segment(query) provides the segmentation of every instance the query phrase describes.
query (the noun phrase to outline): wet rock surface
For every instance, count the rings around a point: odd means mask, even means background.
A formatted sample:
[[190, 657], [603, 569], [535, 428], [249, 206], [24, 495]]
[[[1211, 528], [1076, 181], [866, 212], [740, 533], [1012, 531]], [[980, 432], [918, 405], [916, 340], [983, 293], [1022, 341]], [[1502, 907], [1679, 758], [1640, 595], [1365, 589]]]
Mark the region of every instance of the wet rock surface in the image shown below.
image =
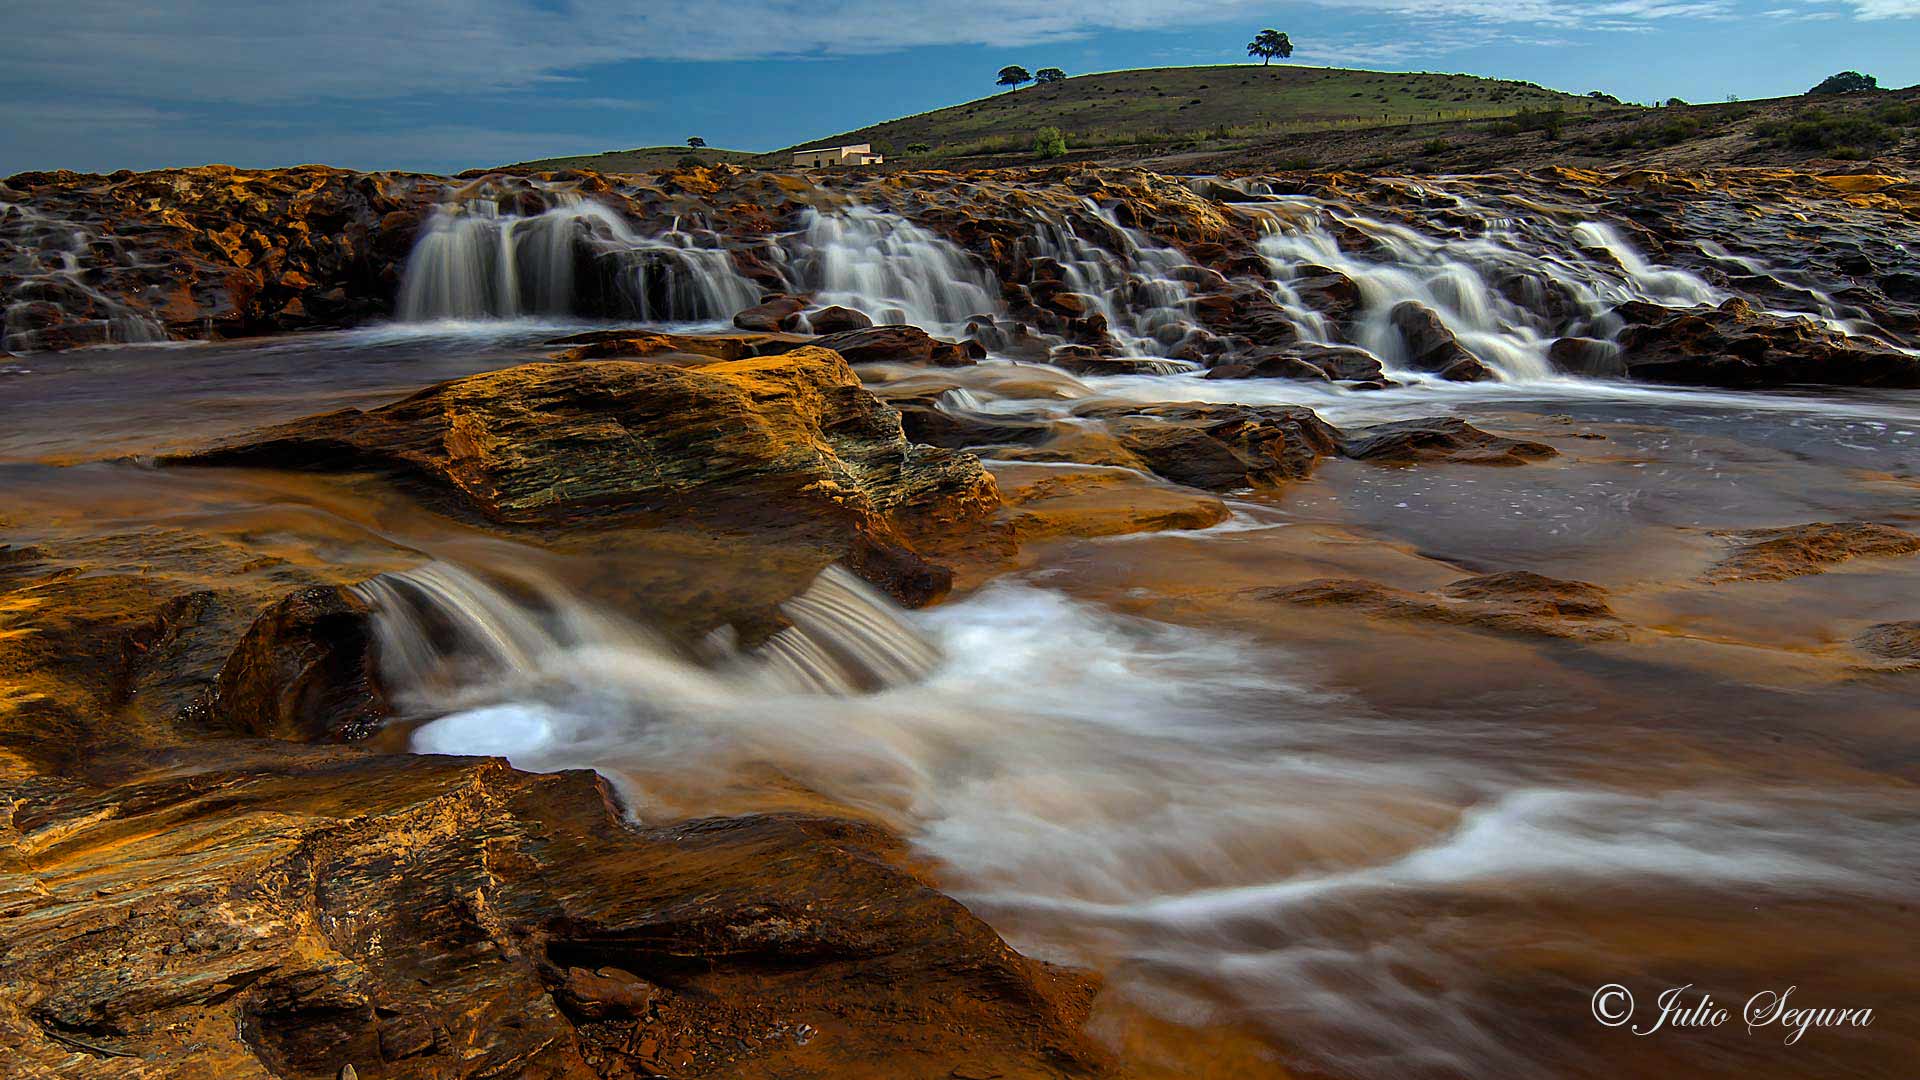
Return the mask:
[[1520, 465], [1557, 456], [1558, 451], [1544, 443], [1510, 438], [1481, 430], [1457, 418], [1446, 417], [1392, 422], [1345, 433], [1339, 443], [1342, 456], [1378, 463], [1404, 465], [1436, 461], [1500, 465]]
[[1900, 387], [1920, 387], [1920, 358], [1818, 327], [1811, 320], [1779, 317], [1756, 312], [1748, 302], [1735, 298], [1717, 308], [1676, 311], [1644, 304], [1626, 304], [1616, 313], [1628, 323], [1620, 338], [1621, 358], [1627, 375], [1658, 382], [1743, 388], [1812, 384]]
[[382, 409], [325, 414], [168, 459], [169, 464], [390, 472], [425, 481], [458, 508], [498, 524], [537, 529], [606, 527], [622, 516], [686, 515], [719, 527], [810, 536], [910, 602], [924, 602], [944, 592], [943, 573], [915, 555], [909, 537], [963, 529], [998, 508], [993, 482], [971, 456], [907, 442], [897, 414], [868, 394], [840, 355], [811, 346], [773, 356], [687, 367], [618, 360], [528, 365], [442, 384]]
[[493, 760], [374, 755], [358, 750], [228, 740], [190, 748], [96, 758], [81, 776], [6, 776], [0, 894], [7, 930], [0, 1022], [12, 1068], [73, 1077], [164, 1076], [331, 1076], [350, 1063], [361, 1076], [939, 1076], [982, 1064], [1005, 1076], [1098, 1075], [1105, 1059], [1077, 1032], [1091, 994], [1086, 982], [1020, 957], [962, 908], [896, 867], [897, 841], [850, 822], [772, 815], [639, 828], [623, 821], [606, 788], [588, 772], [526, 775]]
[[1512, 571], [1461, 579], [1431, 592], [1412, 592], [1360, 579], [1325, 579], [1255, 592], [1259, 598], [1307, 606], [1337, 606], [1375, 617], [1451, 624], [1520, 635], [1587, 640], [1623, 639], [1628, 634], [1608, 604], [1606, 590], [1590, 583], [1557, 579], [1526, 571]]
[[[540, 222], [575, 238], [567, 297], [530, 283], [513, 311], [493, 310], [511, 297], [469, 297], [442, 310], [424, 303], [414, 315], [540, 314], [629, 319], [735, 319], [756, 332], [881, 333], [833, 345], [858, 364], [885, 353], [962, 364], [980, 354], [898, 339], [897, 312], [859, 311], [813, 293], [825, 282], [793, 246], [821, 220], [850, 212], [892, 214], [954, 250], [941, 273], [968, 278], [969, 307], [929, 312], [986, 348], [1036, 359], [1063, 345], [1065, 362], [1096, 373], [1168, 370], [1141, 365], [1141, 355], [1169, 357], [1239, 377], [1326, 378], [1365, 385], [1383, 377], [1348, 350], [1383, 323], [1410, 369], [1464, 382], [1495, 377], [1505, 360], [1461, 335], [1524, 317], [1554, 348], [1538, 362], [1583, 375], [1719, 386], [1916, 385], [1920, 265], [1907, 247], [1889, 242], [1920, 215], [1903, 178], [1760, 170], [1594, 172], [1565, 168], [1435, 180], [1311, 173], [1194, 183], [1135, 169], [1087, 167], [812, 177], [722, 165], [619, 177], [585, 172], [447, 179], [322, 169], [247, 171], [219, 167], [109, 176], [21, 173], [0, 190], [0, 289], [15, 350], [151, 336], [233, 335], [363, 322], [394, 313], [416, 238], [488, 222]], [[1478, 284], [1429, 267], [1428, 290], [1374, 309], [1354, 276], [1396, 240], [1378, 228], [1407, 228], [1442, 244], [1482, 243], [1491, 220], [1517, 219], [1516, 260], [1474, 267]], [[1533, 253], [1593, 260], [1629, 277], [1637, 298], [1597, 311], [1559, 279], [1522, 266], [1533, 239], [1580, 219], [1606, 223], [1577, 253]], [[1286, 210], [1284, 230], [1311, 225], [1341, 247], [1342, 269], [1262, 246], [1273, 203], [1249, 202], [1248, 192], [1319, 200], [1340, 214]], [[37, 265], [33, 251], [74, 230], [91, 237], [71, 274]], [[1641, 257], [1696, 275], [1701, 287], [1680, 287]]]
[[1716, 583], [1743, 581], [1776, 581], [1824, 572], [1840, 564], [1857, 558], [1895, 558], [1920, 554], [1920, 536], [1886, 525], [1868, 522], [1819, 522], [1802, 525], [1725, 534], [1735, 549], [1706, 573], [1705, 580]]

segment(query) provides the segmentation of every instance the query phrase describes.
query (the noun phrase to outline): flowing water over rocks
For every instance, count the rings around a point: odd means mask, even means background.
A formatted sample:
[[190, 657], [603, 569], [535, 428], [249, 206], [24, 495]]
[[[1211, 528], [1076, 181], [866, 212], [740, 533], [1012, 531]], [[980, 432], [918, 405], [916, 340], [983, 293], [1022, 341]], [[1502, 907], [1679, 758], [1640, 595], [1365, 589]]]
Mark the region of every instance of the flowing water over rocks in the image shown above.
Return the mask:
[[[10, 348], [87, 343], [106, 302], [175, 336], [395, 320], [266, 340], [32, 351], [0, 385], [0, 801], [0, 1029], [33, 1069], [56, 1075], [411, 1076], [1902, 1076], [1920, 1051], [1912, 898], [1920, 886], [1911, 627], [1920, 617], [1920, 323], [1911, 289], [1913, 209], [1873, 185], [1777, 173], [1187, 179], [1097, 169], [808, 180], [705, 168], [637, 177], [435, 179], [305, 170], [10, 178], [6, 248]], [[1642, 997], [1688, 983], [1725, 1005], [1792, 985], [1806, 1005], [1875, 1009], [1873, 1026], [1786, 1033], [1739, 1024], [1639, 1037], [1594, 1021], [1591, 995], [1613, 982]], [[157, 299], [143, 268], [172, 250], [185, 284]], [[84, 286], [20, 325], [51, 274]], [[136, 228], [141, 200], [165, 196], [175, 216]]]

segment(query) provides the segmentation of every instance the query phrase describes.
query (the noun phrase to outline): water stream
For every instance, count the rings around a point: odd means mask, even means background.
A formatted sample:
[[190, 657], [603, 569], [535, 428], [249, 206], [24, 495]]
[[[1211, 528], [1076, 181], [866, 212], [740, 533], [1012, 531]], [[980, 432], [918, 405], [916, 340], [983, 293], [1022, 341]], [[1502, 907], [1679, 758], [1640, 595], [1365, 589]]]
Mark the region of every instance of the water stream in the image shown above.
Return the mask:
[[[375, 567], [359, 592], [378, 610], [379, 656], [418, 752], [503, 755], [525, 769], [597, 768], [639, 820], [789, 808], [861, 816], [893, 827], [938, 869], [941, 882], [1025, 951], [1104, 974], [1098, 1033], [1172, 1074], [1247, 1075], [1207, 1055], [1250, 1039], [1258, 1073], [1354, 1077], [1883, 1075], [1920, 1057], [1912, 941], [1920, 929], [1920, 811], [1911, 674], [1862, 671], [1843, 649], [1871, 621], [1920, 618], [1920, 568], [1889, 560], [1790, 582], [1705, 589], [1696, 579], [1728, 529], [1858, 518], [1913, 520], [1920, 400], [1914, 392], [1701, 393], [1563, 376], [1546, 359], [1558, 336], [1612, 337], [1607, 310], [1628, 298], [1681, 307], [1723, 298], [1699, 275], [1650, 262], [1608, 224], [1480, 208], [1472, 235], [1427, 232], [1310, 198], [1250, 198], [1273, 293], [1305, 341], [1333, 343], [1336, 331], [1295, 288], [1328, 268], [1350, 277], [1362, 297], [1354, 335], [1403, 385], [1383, 391], [1181, 374], [1084, 378], [1006, 357], [942, 373], [941, 405], [971, 415], [1059, 419], [1087, 401], [1305, 403], [1341, 427], [1440, 414], [1556, 443], [1563, 457], [1518, 469], [1328, 463], [1314, 481], [1235, 499], [1224, 527], [1046, 546], [1013, 573], [924, 612], [902, 612], [837, 568], [785, 603], [786, 630], [747, 644], [728, 627], [691, 642], [664, 633], [646, 597], [597, 598], [565, 577], [622, 578], [619, 556], [532, 558], [511, 548], [464, 549], [362, 485], [286, 490], [127, 460], [278, 419], [391, 400], [425, 383], [540, 357], [545, 338], [611, 317], [654, 325], [723, 320], [760, 298], [717, 238], [688, 223], [649, 234], [592, 200], [554, 192], [536, 213], [473, 197], [441, 208], [410, 259], [396, 326], [260, 342], [88, 349], [28, 358], [0, 386], [0, 465], [18, 497], [9, 542], [76, 541], [99, 531], [214, 527], [244, 544], [302, 544]], [[848, 206], [811, 213], [772, 263], [813, 301], [957, 336], [975, 316], [1006, 317], [999, 284], [974, 257], [902, 216]], [[1366, 619], [1254, 599], [1257, 588], [1305, 577], [1377, 577], [1414, 590], [1502, 568], [1534, 570], [1605, 585], [1639, 636], [1592, 647]], [[1058, 260], [1072, 289], [1092, 297], [1128, 357], [1164, 357], [1194, 332], [1186, 258], [1093, 208], [1067, 218], [1034, 217], [1030, 255]], [[1594, 987], [1691, 984], [1732, 1000], [1795, 983], [1809, 1003], [1880, 1007], [1886, 1018], [1867, 1036], [1816, 1031], [1795, 1048], [1733, 1028], [1657, 1040], [1622, 1037], [1587, 1014]], [[1390, 312], [1409, 299], [1429, 307], [1502, 380], [1455, 386], [1410, 372]]]

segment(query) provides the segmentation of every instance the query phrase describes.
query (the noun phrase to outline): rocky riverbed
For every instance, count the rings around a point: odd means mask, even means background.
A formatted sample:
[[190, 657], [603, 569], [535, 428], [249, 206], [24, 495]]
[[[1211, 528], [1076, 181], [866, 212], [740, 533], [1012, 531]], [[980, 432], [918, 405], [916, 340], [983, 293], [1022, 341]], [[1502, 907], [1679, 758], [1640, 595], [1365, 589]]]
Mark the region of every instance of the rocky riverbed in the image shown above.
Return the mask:
[[[313, 169], [10, 177], [0, 192], [0, 275], [10, 356], [0, 383], [0, 1029], [22, 1076], [429, 1077], [1521, 1076], [1898, 1074], [1918, 1049], [1910, 896], [1920, 876], [1912, 700], [1920, 581], [1920, 316], [1911, 181], [1752, 171], [1409, 178], [1298, 174], [1192, 179], [1100, 168], [812, 179], [735, 169], [454, 179]], [[1735, 1002], [1778, 982], [1819, 1003], [1877, 1010], [1873, 1028], [1813, 1032], [1792, 1053], [1740, 1029], [1630, 1041], [1592, 1022], [1587, 997], [1603, 983], [1696, 985]]]

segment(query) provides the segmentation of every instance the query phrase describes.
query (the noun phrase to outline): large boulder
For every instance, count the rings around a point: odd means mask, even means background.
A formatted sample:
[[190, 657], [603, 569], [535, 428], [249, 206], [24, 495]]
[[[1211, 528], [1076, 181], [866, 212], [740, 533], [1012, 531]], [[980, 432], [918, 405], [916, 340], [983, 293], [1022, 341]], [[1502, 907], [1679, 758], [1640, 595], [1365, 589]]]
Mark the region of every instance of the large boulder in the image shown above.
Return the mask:
[[1409, 366], [1416, 370], [1435, 373], [1450, 381], [1483, 381], [1494, 377], [1492, 371], [1460, 343], [1435, 312], [1416, 301], [1408, 300], [1396, 305], [1390, 313], [1390, 322], [1402, 340]]
[[823, 348], [801, 347], [779, 355], [688, 367], [614, 360], [530, 364], [445, 382], [373, 411], [348, 410], [299, 420], [164, 460], [169, 464], [258, 466], [331, 471], [386, 471], [425, 485], [448, 508], [499, 526], [538, 529], [689, 519], [708, 527], [762, 534], [784, 530], [852, 563], [905, 602], [924, 602], [944, 592], [946, 577], [914, 555], [912, 538], [959, 531], [991, 515], [1000, 504], [992, 479], [970, 455], [908, 442], [898, 414], [865, 390], [844, 358]]
[[874, 325], [873, 320], [862, 311], [837, 305], [806, 313], [807, 322], [814, 333], [824, 335], [869, 328]]
[[1616, 315], [1627, 324], [1618, 337], [1627, 371], [1633, 378], [1678, 384], [1752, 388], [1807, 384], [1920, 388], [1920, 359], [1867, 340], [1835, 332], [1804, 318], [1788, 318], [1760, 313], [1745, 301], [1734, 298], [1717, 307], [1675, 309], [1634, 301], [1617, 307]]
[[759, 304], [736, 313], [733, 319], [734, 326], [744, 330], [771, 333], [795, 330], [799, 326], [806, 302], [796, 297], [781, 295], [766, 298]]

